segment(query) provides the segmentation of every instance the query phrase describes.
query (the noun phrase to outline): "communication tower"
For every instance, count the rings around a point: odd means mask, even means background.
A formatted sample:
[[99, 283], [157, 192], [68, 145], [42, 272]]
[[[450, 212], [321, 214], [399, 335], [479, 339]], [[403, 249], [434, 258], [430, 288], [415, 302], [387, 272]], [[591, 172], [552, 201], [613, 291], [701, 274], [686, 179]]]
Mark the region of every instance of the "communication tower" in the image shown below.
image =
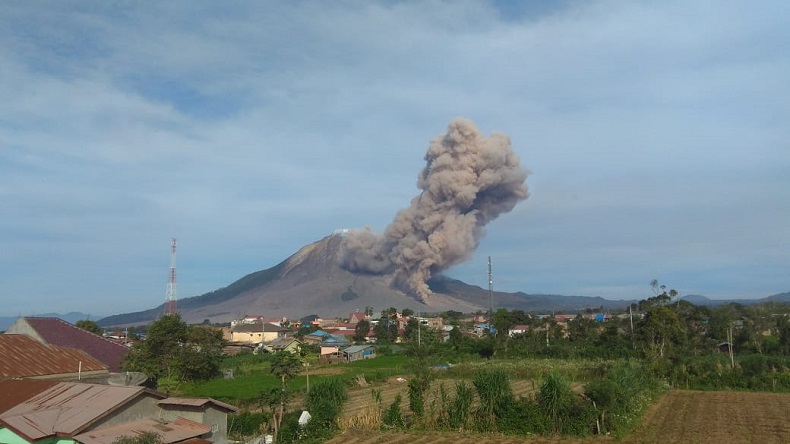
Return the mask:
[[176, 238], [171, 238], [171, 246], [170, 269], [166, 295], [165, 311], [165, 315], [171, 315], [176, 313]]

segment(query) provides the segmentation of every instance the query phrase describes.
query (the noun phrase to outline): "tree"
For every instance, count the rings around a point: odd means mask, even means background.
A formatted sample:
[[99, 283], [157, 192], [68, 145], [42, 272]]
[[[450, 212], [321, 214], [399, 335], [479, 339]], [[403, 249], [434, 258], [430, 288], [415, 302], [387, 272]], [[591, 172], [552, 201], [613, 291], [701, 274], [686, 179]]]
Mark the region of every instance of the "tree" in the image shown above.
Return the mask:
[[457, 325], [450, 329], [448, 342], [451, 346], [454, 351], [458, 352], [463, 342], [463, 335]]
[[418, 320], [414, 318], [410, 318], [407, 322], [404, 328], [404, 335], [407, 341], [417, 343], [420, 335], [420, 331], [419, 331], [421, 327]]
[[354, 341], [361, 342], [365, 342], [370, 332], [370, 322], [363, 319], [358, 322], [355, 327], [355, 332], [353, 338]]
[[274, 441], [277, 442], [277, 435], [279, 431], [285, 411], [285, 406], [288, 396], [286, 382], [300, 373], [302, 369], [302, 362], [299, 357], [291, 353], [283, 352], [279, 352], [274, 355], [271, 363], [270, 372], [281, 379], [280, 393], [276, 394], [271, 392], [265, 395], [269, 403], [279, 401], [278, 413], [273, 413]]
[[407, 308], [406, 308], [402, 310], [401, 314], [406, 317], [410, 317], [415, 314], [414, 310]]
[[80, 320], [76, 322], [75, 326], [79, 328], [90, 332], [96, 334], [100, 336], [103, 335], [104, 331], [96, 322], [89, 320]]
[[222, 350], [225, 344], [221, 330], [204, 326], [190, 326], [187, 331], [187, 343], [181, 347], [178, 359], [177, 369], [182, 380], [191, 381], [199, 381], [212, 379], [221, 373], [220, 366], [222, 358]]
[[123, 363], [124, 371], [140, 371], [155, 379], [164, 377], [170, 380], [206, 380], [220, 375], [219, 364], [224, 343], [220, 331], [211, 327], [201, 326], [188, 326], [177, 313], [164, 316], [151, 324], [145, 340], [133, 346]]
[[393, 343], [397, 340], [398, 334], [398, 326], [397, 311], [393, 306], [388, 309], [382, 310], [380, 319], [374, 328], [374, 334], [377, 339], [378, 343], [383, 344]]
[[638, 331], [638, 335], [642, 340], [645, 347], [645, 351], [650, 357], [657, 358], [664, 358], [669, 347], [682, 341], [685, 332], [676, 312], [668, 307], [659, 307], [651, 310], [646, 313], [644, 318], [639, 324]]
[[413, 375], [408, 382], [409, 402], [410, 408], [417, 418], [423, 417], [424, 412], [424, 403], [425, 393], [430, 387], [431, 382], [434, 377], [432, 368], [437, 358], [435, 349], [433, 344], [422, 346], [412, 343], [407, 352], [410, 357], [408, 368], [412, 371]]
[[579, 315], [568, 322], [569, 335], [571, 341], [583, 341], [595, 339], [597, 327], [596, 321]]

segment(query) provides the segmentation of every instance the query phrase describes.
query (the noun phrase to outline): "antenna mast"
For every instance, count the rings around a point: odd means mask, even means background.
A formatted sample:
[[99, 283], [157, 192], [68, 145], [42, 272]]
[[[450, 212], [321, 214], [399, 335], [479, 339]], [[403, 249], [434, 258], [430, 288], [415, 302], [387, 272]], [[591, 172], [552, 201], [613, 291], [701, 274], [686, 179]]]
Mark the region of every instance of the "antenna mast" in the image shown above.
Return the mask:
[[171, 247], [170, 268], [169, 279], [167, 289], [165, 309], [165, 315], [171, 315], [176, 313], [176, 238], [171, 238]]

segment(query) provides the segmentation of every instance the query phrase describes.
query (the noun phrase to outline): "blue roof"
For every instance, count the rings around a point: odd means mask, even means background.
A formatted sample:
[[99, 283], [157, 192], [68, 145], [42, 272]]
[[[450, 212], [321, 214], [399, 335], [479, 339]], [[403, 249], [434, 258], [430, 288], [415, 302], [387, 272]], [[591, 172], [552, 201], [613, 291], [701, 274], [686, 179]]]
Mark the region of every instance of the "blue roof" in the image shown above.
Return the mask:
[[344, 353], [356, 353], [372, 347], [371, 345], [354, 345], [356, 346], [351, 346], [343, 350]]

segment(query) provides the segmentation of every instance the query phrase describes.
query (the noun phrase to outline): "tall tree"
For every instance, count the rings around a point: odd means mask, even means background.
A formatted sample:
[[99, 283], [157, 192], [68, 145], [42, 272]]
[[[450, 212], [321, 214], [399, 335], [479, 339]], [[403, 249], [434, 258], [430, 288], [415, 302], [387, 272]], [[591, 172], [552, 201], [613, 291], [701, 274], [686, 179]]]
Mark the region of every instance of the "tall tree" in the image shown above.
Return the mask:
[[365, 342], [370, 332], [370, 322], [364, 319], [358, 322], [355, 326], [355, 332], [352, 340], [359, 342]]
[[[279, 403], [278, 412], [274, 417], [274, 441], [277, 442], [277, 438], [284, 415], [287, 398], [287, 381], [300, 373], [302, 369], [302, 362], [300, 358], [294, 354], [286, 352], [278, 352], [273, 357], [271, 363], [270, 372], [281, 379], [280, 393], [278, 397]], [[271, 403], [271, 397], [275, 397], [274, 393], [269, 393]]]

